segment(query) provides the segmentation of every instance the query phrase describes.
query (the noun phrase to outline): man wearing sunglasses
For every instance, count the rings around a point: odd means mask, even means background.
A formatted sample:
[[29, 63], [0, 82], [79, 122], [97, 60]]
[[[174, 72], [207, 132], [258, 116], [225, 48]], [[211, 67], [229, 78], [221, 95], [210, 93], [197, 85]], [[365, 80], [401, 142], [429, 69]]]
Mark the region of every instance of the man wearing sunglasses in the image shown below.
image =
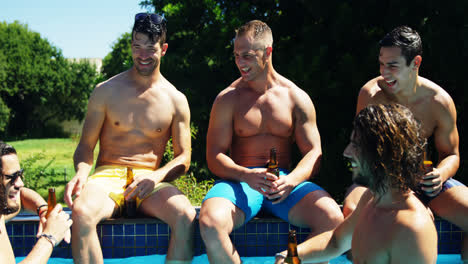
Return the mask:
[[5, 222], [17, 214], [20, 210], [21, 206], [28, 210], [37, 210], [41, 220], [40, 229], [38, 233], [38, 239], [32, 250], [28, 255], [21, 263], [46, 263], [50, 256], [54, 247], [68, 235], [69, 240], [69, 233], [72, 222], [68, 214], [63, 211], [60, 204], [56, 206], [50, 214], [47, 221], [44, 216], [47, 208], [41, 205], [47, 205], [42, 197], [34, 191], [23, 187], [23, 171], [20, 166], [16, 151], [12, 146], [0, 141], [0, 241], [0, 263], [15, 263], [15, 257], [6, 231]]
[[[141, 13], [136, 15], [132, 35], [131, 51], [134, 65], [129, 69], [96, 86], [90, 98], [81, 138], [74, 155], [76, 175], [66, 186], [65, 200], [73, 211], [72, 253], [75, 263], [103, 263], [103, 256], [95, 226], [102, 220], [121, 215], [124, 201], [136, 198], [138, 213], [157, 218], [167, 223], [172, 228], [166, 263], [189, 263], [193, 255], [193, 231], [196, 212], [187, 197], [174, 186], [169, 183], [187, 171], [190, 164], [191, 147], [190, 114], [188, 103], [185, 96], [174, 87], [160, 72], [160, 63], [168, 48], [166, 41], [166, 20], [160, 15]], [[161, 163], [167, 143], [171, 137], [174, 157], [161, 167]], [[93, 165], [93, 152], [99, 139], [99, 152], [94, 173], [88, 178]], [[126, 187], [127, 172], [131, 167], [135, 179]]]

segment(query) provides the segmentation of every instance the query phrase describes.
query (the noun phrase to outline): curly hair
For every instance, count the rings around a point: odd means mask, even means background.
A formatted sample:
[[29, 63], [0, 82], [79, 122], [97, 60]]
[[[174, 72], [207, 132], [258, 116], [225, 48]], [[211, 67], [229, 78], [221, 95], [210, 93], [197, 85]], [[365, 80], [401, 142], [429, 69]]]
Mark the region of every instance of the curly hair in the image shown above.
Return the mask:
[[356, 117], [354, 123], [354, 128], [356, 139], [360, 146], [362, 158], [364, 164], [363, 169], [363, 173], [370, 175], [371, 180], [368, 188], [375, 193], [381, 195], [391, 188], [397, 189], [402, 192], [406, 192], [411, 189], [417, 189], [419, 181], [423, 174], [423, 157], [426, 144], [426, 140], [421, 134], [420, 124], [414, 118], [410, 110], [404, 106], [397, 104], [392, 104], [388, 105], [370, 105], [363, 109]]
[[3, 180], [3, 165], [2, 158], [4, 155], [13, 154], [17, 154], [15, 148], [8, 144], [0, 140], [0, 173]]

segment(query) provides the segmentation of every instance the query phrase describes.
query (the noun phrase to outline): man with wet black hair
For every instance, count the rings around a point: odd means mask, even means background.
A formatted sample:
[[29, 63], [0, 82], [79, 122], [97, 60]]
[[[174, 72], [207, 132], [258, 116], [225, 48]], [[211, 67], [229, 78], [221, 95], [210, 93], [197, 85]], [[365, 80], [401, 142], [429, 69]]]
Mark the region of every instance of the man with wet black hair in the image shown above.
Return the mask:
[[21, 207], [30, 210], [37, 210], [39, 215], [43, 220], [40, 224], [40, 229], [38, 233], [38, 240], [32, 250], [21, 263], [47, 263], [54, 247], [68, 235], [69, 240], [69, 232], [72, 221], [69, 216], [63, 211], [59, 203], [50, 214], [47, 221], [44, 216], [48, 206], [41, 205], [47, 205], [42, 197], [34, 191], [23, 187], [23, 171], [20, 166], [16, 151], [12, 146], [0, 141], [0, 263], [10, 264], [15, 262], [15, 257], [6, 230], [5, 221], [10, 219], [19, 212]]
[[[468, 188], [460, 182], [452, 178], [456, 173], [460, 163], [459, 150], [459, 137], [456, 122], [456, 110], [453, 100], [445, 90], [433, 82], [419, 75], [419, 68], [422, 62], [422, 42], [418, 32], [406, 26], [396, 27], [380, 41], [380, 50], [379, 59], [381, 76], [376, 77], [364, 85], [359, 94], [356, 113], [358, 113], [369, 104], [384, 103], [398, 103], [406, 106], [412, 111], [416, 119], [421, 122], [422, 134], [425, 138], [433, 137], [438, 156], [438, 162], [428, 169], [421, 180], [421, 185], [414, 190], [420, 192], [420, 197], [424, 203], [428, 205], [435, 214], [459, 226], [465, 233], [462, 249], [462, 258], [468, 262], [468, 237], [466, 233], [468, 229]], [[350, 214], [354, 209], [366, 188], [355, 185], [351, 188], [344, 202], [343, 211], [345, 216]]]
[[350, 142], [344, 151], [344, 156], [349, 159], [352, 169], [352, 177], [353, 181], [367, 187], [355, 210], [335, 229], [311, 238], [302, 243], [298, 247], [298, 255], [303, 260], [316, 262], [332, 259], [339, 256], [351, 248], [353, 252], [353, 262], [373, 264], [384, 263], [435, 264], [437, 259], [437, 235], [431, 212], [418, 198], [412, 190], [418, 186], [420, 179], [424, 173], [422, 166], [423, 160], [423, 153], [426, 141], [419, 124], [414, 118], [410, 110], [399, 104], [384, 105], [380, 104], [367, 106], [356, 116]]
[[[96, 225], [102, 220], [122, 214], [124, 200], [136, 199], [138, 212], [148, 216], [159, 218], [170, 226], [171, 236], [167, 253], [166, 263], [190, 263], [193, 255], [193, 231], [196, 212], [188, 199], [174, 186], [168, 183], [186, 172], [189, 168], [191, 155], [190, 111], [186, 97], [173, 86], [160, 72], [160, 61], [166, 53], [168, 45], [165, 41], [166, 35], [166, 20], [157, 14], [138, 13], [135, 17], [131, 45], [134, 64], [132, 68], [113, 77], [97, 86], [90, 98], [81, 138], [74, 155], [76, 175], [67, 185], [65, 192], [65, 201], [73, 210], [72, 250], [75, 263], [103, 263], [103, 257], [96, 229]], [[167, 142], [172, 137], [174, 159], [160, 167]], [[100, 146], [94, 173], [88, 179], [93, 163], [93, 151], [99, 139]], [[126, 188], [126, 174], [131, 168], [135, 176], [133, 182]]]

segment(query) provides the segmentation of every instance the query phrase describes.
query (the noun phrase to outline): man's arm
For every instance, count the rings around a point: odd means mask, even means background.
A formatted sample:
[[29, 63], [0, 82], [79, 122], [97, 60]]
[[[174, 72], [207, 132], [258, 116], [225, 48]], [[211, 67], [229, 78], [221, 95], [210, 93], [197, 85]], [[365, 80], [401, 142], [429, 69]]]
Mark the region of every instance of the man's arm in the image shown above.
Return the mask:
[[292, 97], [295, 102], [295, 106], [293, 110], [294, 118], [294, 135], [296, 143], [303, 156], [297, 165], [286, 177], [282, 176], [274, 182], [274, 187], [269, 191], [273, 194], [269, 197], [273, 198], [280, 197], [275, 203], [279, 203], [286, 199], [291, 191], [299, 184], [309, 179], [318, 172], [320, 165], [322, 153], [320, 136], [316, 122], [316, 114], [314, 106], [309, 96], [302, 90], [298, 88], [294, 88]]
[[[435, 196], [440, 192], [443, 183], [455, 175], [458, 169], [460, 160], [459, 153], [459, 137], [456, 122], [456, 110], [453, 101], [448, 94], [443, 93], [443, 100], [437, 108], [432, 110], [436, 112], [438, 122], [433, 134], [436, 148], [438, 152], [439, 162], [432, 172], [427, 173], [424, 177], [425, 179], [423, 183], [427, 186], [422, 187], [428, 196]], [[430, 185], [434, 185], [431, 188]]]
[[191, 156], [191, 139], [190, 116], [190, 109], [186, 97], [182, 95], [173, 103], [176, 105], [176, 112], [171, 129], [172, 145], [173, 146], [174, 158], [162, 167], [155, 171], [155, 176], [158, 182], [166, 181], [166, 182], [174, 180], [183, 174], [187, 172], [190, 166]]
[[76, 174], [72, 180], [66, 185], [64, 199], [71, 209], [73, 205], [72, 195], [79, 195], [93, 166], [93, 152], [98, 140], [105, 117], [105, 99], [108, 95], [104, 91], [105, 87], [101, 87], [98, 85], [91, 95], [89, 100], [87, 113], [83, 127], [81, 138], [74, 154], [74, 163]]
[[[363, 199], [360, 200], [355, 210], [337, 227], [333, 230], [319, 234], [305, 241], [298, 246], [298, 253], [300, 258], [304, 261], [312, 261], [316, 262], [329, 260], [339, 256], [351, 248], [352, 236], [362, 210], [369, 202], [373, 197], [371, 192], [368, 189], [363, 195]], [[319, 246], [321, 245], [326, 245], [325, 248]], [[329, 241], [326, 244], [322, 241]]]

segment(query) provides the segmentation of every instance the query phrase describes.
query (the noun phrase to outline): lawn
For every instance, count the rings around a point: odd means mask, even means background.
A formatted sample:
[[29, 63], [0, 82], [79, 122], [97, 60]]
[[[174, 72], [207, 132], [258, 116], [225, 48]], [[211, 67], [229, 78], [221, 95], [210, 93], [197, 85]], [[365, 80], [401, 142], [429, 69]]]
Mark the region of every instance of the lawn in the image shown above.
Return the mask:
[[[63, 204], [63, 196], [65, 185], [75, 174], [73, 162], [73, 155], [79, 140], [66, 138], [55, 138], [51, 139], [30, 139], [19, 141], [8, 142], [17, 150], [22, 168], [25, 169], [25, 185], [35, 190], [47, 200], [47, 189], [50, 187], [56, 187], [57, 201]], [[191, 171], [186, 175], [182, 176], [172, 183], [186, 194], [193, 205], [200, 205], [203, 198], [213, 184], [213, 180], [198, 181]], [[93, 156], [96, 160], [98, 153], [98, 147], [97, 145]]]
[[[73, 155], [79, 140], [68, 138], [53, 138], [51, 139], [29, 139], [25, 140], [8, 142], [17, 150], [21, 165], [25, 170], [25, 178], [26, 186], [30, 187], [35, 190], [46, 199], [48, 187], [55, 187], [58, 201], [63, 203], [63, 194], [65, 185], [75, 174], [73, 162]], [[96, 159], [98, 152], [98, 147], [97, 145], [94, 156]]]

